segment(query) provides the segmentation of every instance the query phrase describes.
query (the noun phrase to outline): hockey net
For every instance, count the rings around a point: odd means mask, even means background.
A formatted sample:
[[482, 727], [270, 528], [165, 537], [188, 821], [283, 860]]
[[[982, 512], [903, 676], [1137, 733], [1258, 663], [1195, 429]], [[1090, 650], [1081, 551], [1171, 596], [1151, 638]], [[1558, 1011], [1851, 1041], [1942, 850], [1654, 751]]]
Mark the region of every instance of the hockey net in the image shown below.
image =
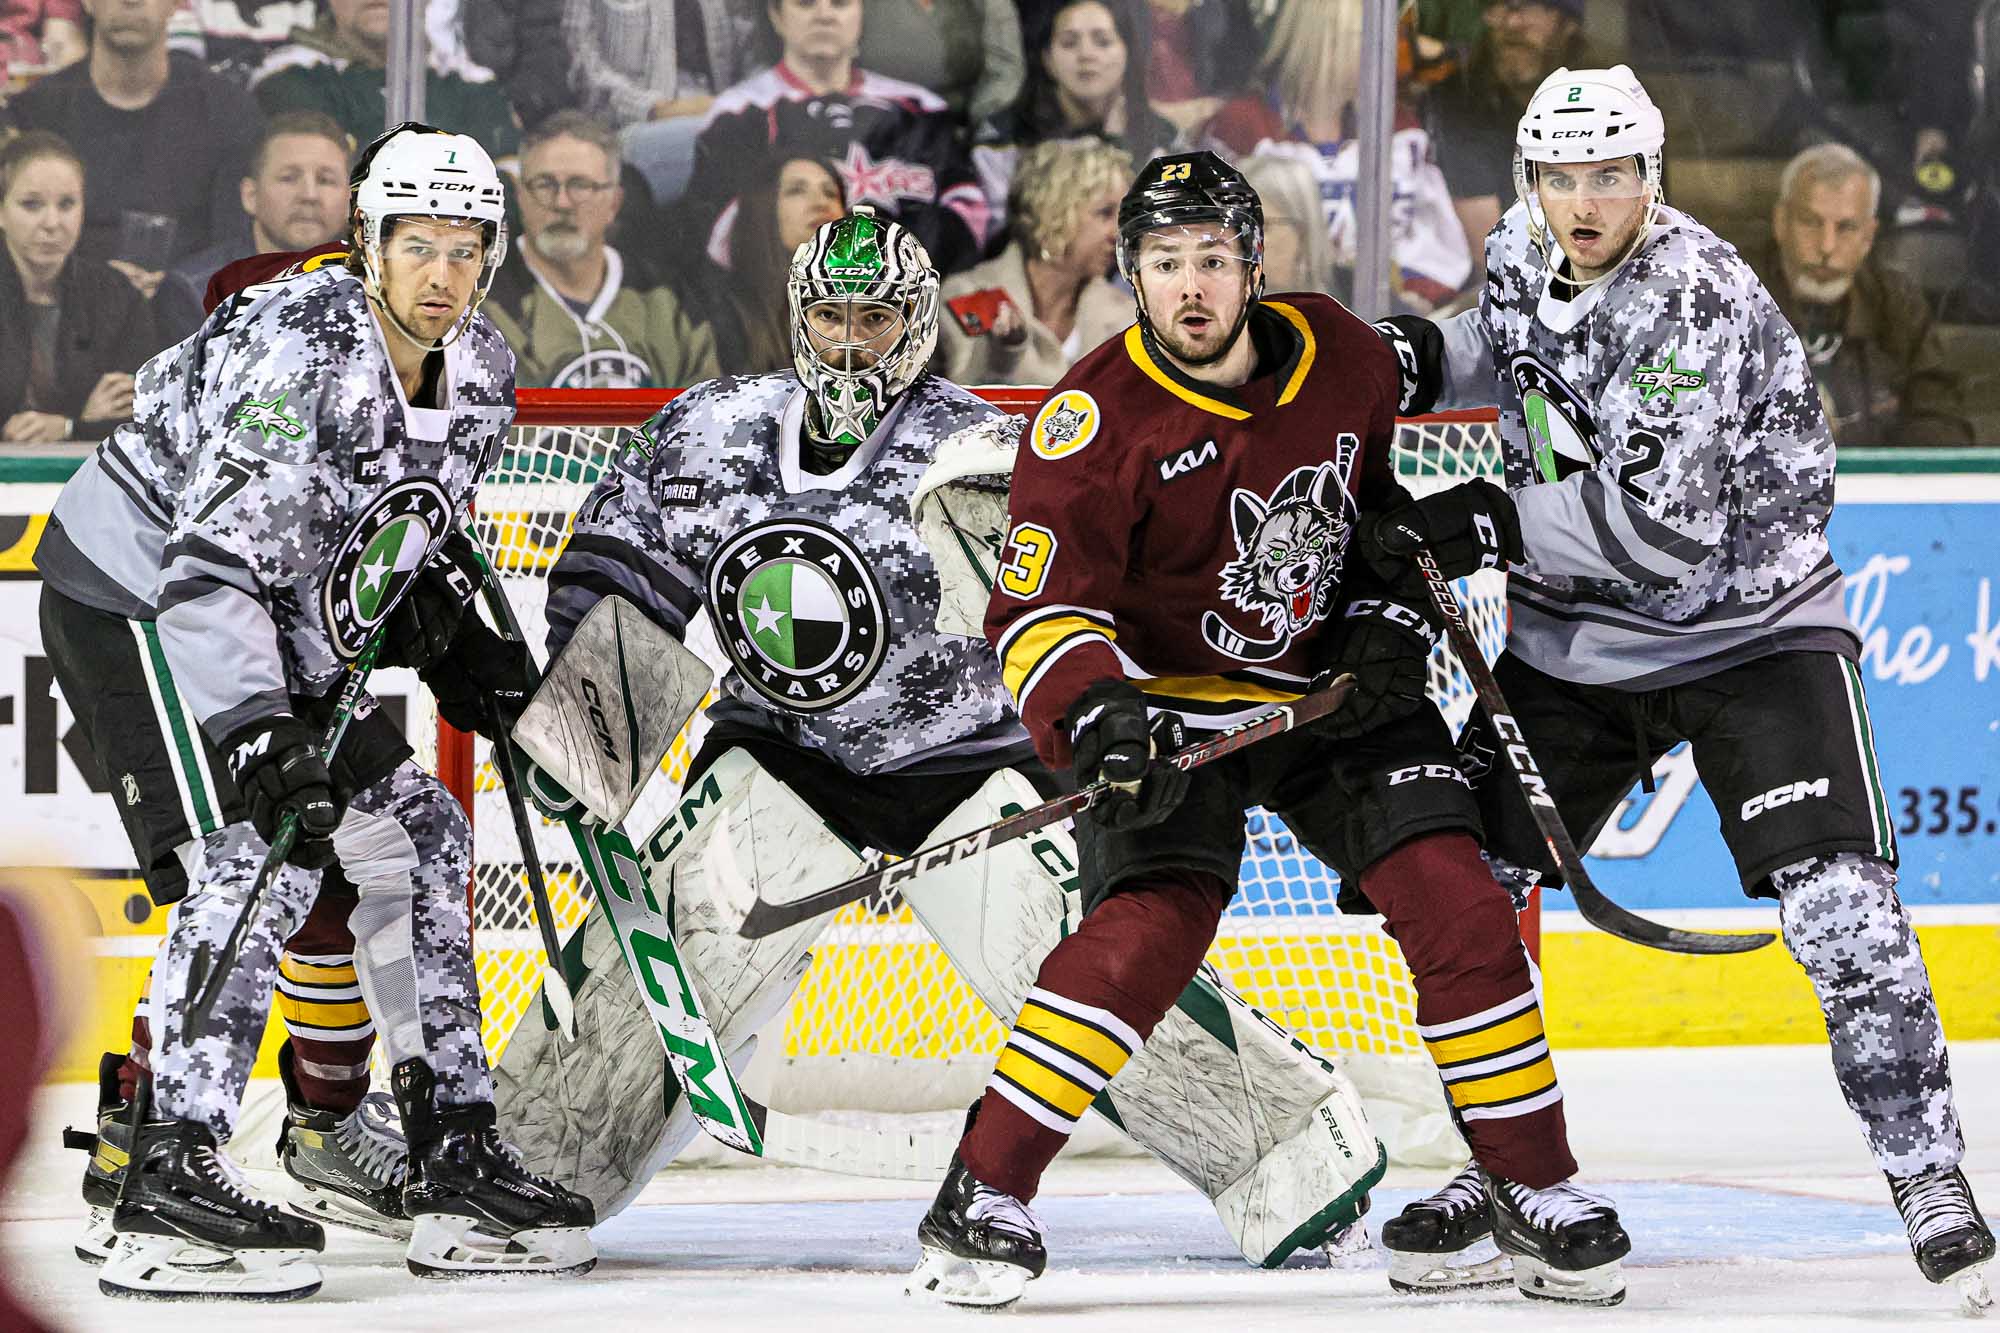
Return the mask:
[[[1251, 817], [1240, 894], [1226, 916], [1208, 961], [1249, 1000], [1320, 1051], [1339, 1053], [1365, 1094], [1392, 1155], [1416, 1164], [1451, 1157], [1450, 1130], [1413, 1022], [1414, 997], [1400, 953], [1375, 917], [1343, 916], [1334, 908], [1338, 877], [1301, 848], [1279, 820], [1258, 810]], [[747, 1083], [778, 1110], [906, 1113], [965, 1107], [976, 1095], [1004, 1038], [1004, 1018], [985, 1011], [908, 910], [860, 902], [841, 912], [813, 948], [814, 960], [779, 1030], [766, 1032]], [[641, 423], [671, 394], [661, 390], [523, 390], [509, 448], [478, 494], [477, 525], [539, 659], [545, 637], [545, 580], [578, 508], [617, 447], [622, 430]], [[474, 924], [486, 1044], [496, 1058], [534, 996], [542, 963], [519, 847], [487, 746], [439, 724], [438, 768], [472, 813], [475, 832]], [[1412, 419], [1399, 424], [1396, 465], [1405, 484], [1418, 494], [1479, 475], [1498, 475], [1500, 458], [1490, 412]], [[581, 925], [589, 904], [564, 831], [531, 816], [560, 932]], [[666, 811], [705, 728], [698, 716], [676, 743], [627, 826], [641, 835]], [[1504, 586], [1496, 573], [1460, 586], [1476, 634], [1490, 660], [1504, 640]], [[1442, 651], [1431, 663], [1431, 688], [1455, 728], [1472, 706], [1471, 685]], [[981, 393], [1009, 411], [1030, 412], [1043, 396], [1040, 390], [988, 389]], [[689, 644], [718, 667], [724, 660], [697, 620]], [[1533, 905], [1522, 920], [1531, 948], [1536, 944]]]

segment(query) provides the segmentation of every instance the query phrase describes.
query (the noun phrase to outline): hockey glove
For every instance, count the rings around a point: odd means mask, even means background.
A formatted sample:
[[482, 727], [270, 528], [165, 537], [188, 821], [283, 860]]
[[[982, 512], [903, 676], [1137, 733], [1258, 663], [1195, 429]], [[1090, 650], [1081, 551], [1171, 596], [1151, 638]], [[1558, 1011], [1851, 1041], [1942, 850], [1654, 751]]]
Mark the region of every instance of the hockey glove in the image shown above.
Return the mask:
[[1350, 603], [1334, 636], [1332, 664], [1311, 685], [1312, 690], [1322, 689], [1341, 673], [1353, 673], [1357, 683], [1342, 706], [1314, 725], [1320, 733], [1344, 739], [1357, 736], [1410, 714], [1426, 703], [1427, 664], [1437, 633], [1420, 613], [1398, 602], [1377, 598], [1357, 598]]
[[1503, 488], [1481, 477], [1404, 505], [1360, 525], [1362, 555], [1379, 575], [1393, 584], [1406, 573], [1409, 561], [1419, 547], [1428, 547], [1445, 578], [1460, 578], [1485, 568], [1505, 569], [1524, 558], [1519, 520], [1513, 501]]
[[468, 604], [477, 593], [485, 574], [469, 537], [454, 530], [431, 556], [389, 615], [378, 665], [426, 668], [446, 654], [456, 638]]
[[1429, 319], [1412, 315], [1395, 315], [1377, 322], [1373, 327], [1397, 357], [1400, 386], [1398, 416], [1419, 415], [1433, 410], [1443, 387], [1444, 341], [1438, 325]]
[[320, 752], [321, 738], [291, 714], [281, 714], [252, 721], [223, 739], [221, 746], [236, 785], [247, 804], [252, 825], [267, 844], [275, 840], [280, 822], [288, 812], [299, 816], [299, 833], [285, 861], [305, 869], [324, 869], [336, 860], [331, 838], [344, 813], [347, 799], [336, 787]]
[[477, 732], [492, 741], [509, 735], [539, 685], [540, 677], [526, 643], [503, 639], [475, 615], [467, 618], [448, 653], [420, 672], [419, 676], [435, 697], [440, 715], [459, 731]]
[[1167, 713], [1149, 724], [1145, 696], [1127, 681], [1104, 681], [1091, 685], [1071, 707], [1065, 721], [1072, 740], [1074, 776], [1081, 787], [1103, 779], [1111, 789], [1088, 808], [1087, 813], [1105, 827], [1118, 831], [1157, 825], [1175, 810], [1186, 795], [1190, 774], [1154, 760], [1184, 745], [1179, 716]]

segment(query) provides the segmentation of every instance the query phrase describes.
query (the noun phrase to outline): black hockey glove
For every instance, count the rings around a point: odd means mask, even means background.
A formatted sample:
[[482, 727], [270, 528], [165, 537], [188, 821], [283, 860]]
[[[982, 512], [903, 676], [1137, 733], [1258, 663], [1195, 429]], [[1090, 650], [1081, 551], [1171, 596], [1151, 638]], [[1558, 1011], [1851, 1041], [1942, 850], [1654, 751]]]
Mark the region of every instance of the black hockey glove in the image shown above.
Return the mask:
[[1426, 618], [1405, 604], [1381, 598], [1367, 597], [1351, 600], [1333, 639], [1331, 663], [1310, 685], [1317, 692], [1342, 673], [1353, 673], [1357, 683], [1342, 706], [1314, 725], [1320, 733], [1340, 738], [1352, 738], [1410, 714], [1426, 702], [1427, 665], [1437, 634]]
[[509, 734], [540, 683], [540, 677], [525, 642], [505, 640], [475, 615], [467, 617], [448, 653], [421, 671], [419, 676], [435, 697], [440, 715], [455, 728], [497, 740]]
[[1436, 323], [1420, 316], [1396, 314], [1378, 322], [1373, 326], [1397, 358], [1400, 384], [1398, 416], [1419, 415], [1431, 411], [1443, 390], [1444, 337]]
[[1071, 707], [1064, 721], [1072, 739], [1074, 776], [1080, 788], [1102, 779], [1113, 787], [1086, 812], [1108, 829], [1123, 830], [1147, 827], [1163, 821], [1185, 798], [1190, 774], [1155, 760], [1182, 747], [1184, 740], [1179, 716], [1166, 713], [1149, 725], [1145, 696], [1127, 681], [1104, 681], [1090, 686]]
[[1380, 576], [1394, 585], [1407, 575], [1410, 559], [1420, 546], [1429, 548], [1445, 578], [1460, 578], [1485, 568], [1505, 569], [1524, 558], [1519, 519], [1513, 502], [1504, 488], [1480, 477], [1394, 509], [1360, 525], [1360, 543], [1363, 557]]
[[389, 615], [377, 664], [423, 669], [444, 656], [456, 638], [467, 607], [480, 588], [484, 573], [470, 539], [462, 531], [453, 531], [430, 557]]
[[299, 833], [285, 861], [304, 869], [322, 869], [334, 863], [335, 854], [331, 838], [344, 813], [347, 799], [337, 788], [320, 754], [321, 737], [289, 713], [250, 722], [223, 739], [221, 746], [233, 778], [248, 807], [251, 822], [268, 845], [276, 836], [279, 824], [288, 812], [299, 816]]

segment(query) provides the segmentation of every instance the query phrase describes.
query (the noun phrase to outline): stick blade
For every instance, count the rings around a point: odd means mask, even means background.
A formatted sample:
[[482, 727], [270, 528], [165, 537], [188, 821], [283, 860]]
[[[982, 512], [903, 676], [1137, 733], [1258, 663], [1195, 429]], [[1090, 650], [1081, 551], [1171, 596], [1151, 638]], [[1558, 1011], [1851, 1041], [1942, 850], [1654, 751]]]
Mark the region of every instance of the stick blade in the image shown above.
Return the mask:
[[575, 1041], [577, 1033], [574, 996], [558, 965], [552, 960], [545, 962], [543, 976], [543, 997], [556, 1020], [559, 1034], [566, 1041]]
[[1633, 913], [1607, 898], [1586, 880], [1569, 886], [1580, 913], [1591, 925], [1604, 932], [1638, 945], [1681, 954], [1709, 956], [1747, 953], [1772, 944], [1777, 937], [1771, 932], [1723, 933], [1687, 930], [1664, 925]]

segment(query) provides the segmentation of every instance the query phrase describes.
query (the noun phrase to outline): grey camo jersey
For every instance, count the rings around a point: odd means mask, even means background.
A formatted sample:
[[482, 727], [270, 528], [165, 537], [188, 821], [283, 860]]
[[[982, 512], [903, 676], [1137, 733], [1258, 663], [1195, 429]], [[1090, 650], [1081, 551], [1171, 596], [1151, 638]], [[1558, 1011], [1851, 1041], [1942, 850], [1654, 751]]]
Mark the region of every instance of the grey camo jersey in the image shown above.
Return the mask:
[[[219, 739], [251, 719], [290, 710], [289, 695], [322, 695], [337, 681], [342, 661], [329, 636], [323, 593], [334, 555], [391, 487], [424, 479], [434, 483], [456, 515], [496, 457], [513, 413], [513, 354], [482, 316], [446, 351], [440, 410], [407, 407], [358, 279], [339, 265], [260, 287], [219, 308], [198, 334], [148, 364], [136, 418], [98, 452], [99, 470], [116, 480], [147, 480], [144, 502], [171, 510], [153, 592], [161, 643], [178, 687], [210, 736]], [[63, 519], [74, 547], [85, 555], [104, 545], [102, 527], [120, 520], [116, 509], [79, 508]], [[142, 503], [128, 486], [118, 486], [127, 501]]]
[[1802, 346], [1759, 279], [1731, 246], [1687, 215], [1664, 207], [1637, 255], [1569, 302], [1550, 294], [1550, 270], [1529, 237], [1525, 209], [1517, 204], [1487, 239], [1488, 278], [1477, 308], [1445, 322], [1445, 408], [1497, 404], [1507, 483], [1520, 513], [1527, 560], [1509, 573], [1510, 650], [1549, 675], [1586, 683], [1648, 689], [1694, 679], [1774, 651], [1823, 648], [1855, 657], [1860, 645], [1844, 609], [1842, 578], [1829, 553], [1824, 529], [1833, 503], [1834, 448]]
[[995, 768], [1028, 756], [1029, 745], [984, 639], [938, 633], [939, 577], [910, 511], [910, 501], [941, 440], [1000, 411], [976, 396], [933, 375], [921, 376], [843, 468], [823, 477], [798, 465], [804, 397], [794, 373], [705, 382], [670, 402], [643, 427], [627, 434], [615, 461], [578, 511], [573, 535], [550, 575], [549, 655], [558, 653], [590, 606], [607, 594], [622, 594], [677, 637], [704, 610], [732, 663], [709, 718], [823, 754], [856, 774]]

